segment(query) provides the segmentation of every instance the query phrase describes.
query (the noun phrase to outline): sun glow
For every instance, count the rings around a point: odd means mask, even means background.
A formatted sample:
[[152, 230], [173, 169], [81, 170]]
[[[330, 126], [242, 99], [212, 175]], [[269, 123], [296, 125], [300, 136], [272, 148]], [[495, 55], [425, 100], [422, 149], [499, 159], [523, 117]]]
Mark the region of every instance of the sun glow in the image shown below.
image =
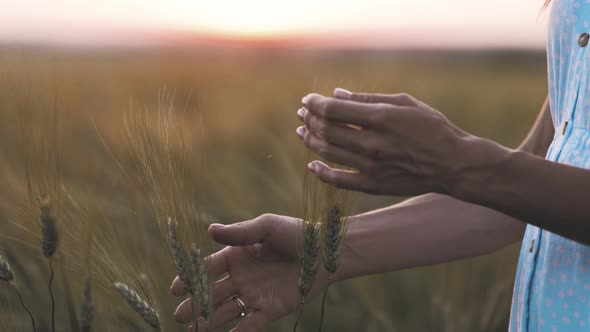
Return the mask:
[[544, 44], [543, 23], [538, 19], [541, 0], [523, 1], [503, 0], [455, 0], [451, 1], [429, 0], [308, 0], [287, 1], [271, 0], [106, 0], [89, 2], [76, 0], [57, 0], [51, 1], [21, 0], [7, 3], [0, 13], [0, 40], [41, 40], [83, 42], [87, 43], [116, 41], [125, 44], [153, 36], [198, 35], [218, 36], [233, 39], [264, 40], [294, 37], [313, 38], [320, 36], [331, 36], [333, 43], [396, 46], [407, 44], [420, 46], [436, 43], [441, 45], [462, 46], [510, 45], [518, 47]]
[[357, 25], [363, 21], [367, 21], [370, 16], [364, 13], [369, 8], [378, 8], [380, 1], [371, 0], [367, 1], [368, 6], [363, 6], [356, 10], [350, 10], [357, 6], [351, 1], [342, 1], [338, 3], [331, 1], [313, 1], [309, 0], [289, 1], [252, 0], [248, 1], [237, 1], [219, 0], [207, 2], [198, 1], [192, 2], [180, 2], [176, 6], [183, 6], [183, 10], [170, 11], [171, 17], [166, 20], [170, 26], [174, 27], [230, 36], [248, 38], [280, 37], [300, 34], [312, 31], [318, 31], [334, 30], [347, 24]]

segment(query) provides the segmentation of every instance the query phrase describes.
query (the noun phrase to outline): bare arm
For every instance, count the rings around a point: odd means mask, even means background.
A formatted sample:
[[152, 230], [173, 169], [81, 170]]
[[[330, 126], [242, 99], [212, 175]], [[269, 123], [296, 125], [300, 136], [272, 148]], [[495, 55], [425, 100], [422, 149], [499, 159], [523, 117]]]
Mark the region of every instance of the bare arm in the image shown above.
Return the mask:
[[[487, 141], [476, 140], [477, 150], [472, 156], [480, 166], [472, 168], [457, 178], [452, 194], [464, 200], [487, 206], [563, 236], [585, 244], [590, 244], [590, 206], [587, 201], [590, 196], [590, 170], [553, 162], [541, 158], [537, 155], [518, 150], [510, 151]], [[537, 149], [536, 144], [524, 144], [531, 149]], [[549, 120], [542, 120], [541, 123], [549, 123]]]
[[590, 191], [590, 170], [549, 161], [526, 151], [508, 149], [492, 141], [473, 136], [454, 125], [439, 112], [407, 94], [387, 96], [393, 100], [388, 104], [381, 103], [373, 104], [324, 97], [316, 94], [310, 94], [302, 100], [308, 113], [305, 117], [306, 125], [301, 134], [306, 145], [331, 161], [355, 168], [358, 172], [330, 167], [319, 161], [310, 162], [309, 170], [323, 180], [335, 186], [377, 194], [412, 196], [432, 192], [443, 193], [465, 201], [488, 207], [581, 243], [590, 244], [590, 206], [587, 201]]
[[[346, 258], [338, 278], [343, 279], [362, 275], [385, 272], [416, 266], [435, 264], [489, 253], [522, 239], [525, 224], [514, 218], [488, 208], [461, 201], [446, 195], [436, 194], [427, 194], [406, 201], [397, 205], [357, 216], [349, 229], [344, 256]], [[553, 136], [553, 128], [548, 101], [546, 101], [541, 110], [535, 124], [519, 149], [541, 156], [545, 155]]]

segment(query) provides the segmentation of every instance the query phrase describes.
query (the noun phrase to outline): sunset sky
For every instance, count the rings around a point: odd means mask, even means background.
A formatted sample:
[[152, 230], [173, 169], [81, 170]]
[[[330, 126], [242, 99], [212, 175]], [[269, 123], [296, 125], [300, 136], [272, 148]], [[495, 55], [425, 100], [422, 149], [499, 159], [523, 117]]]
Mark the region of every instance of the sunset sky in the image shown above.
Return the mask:
[[303, 0], [291, 1], [269, 0], [109, 0], [91, 1], [69, 0], [0, 0], [4, 2], [0, 13], [0, 42], [35, 42], [80, 45], [138, 45], [156, 43], [181, 37], [184, 41], [202, 38], [249, 41], [280, 40], [294, 40], [316, 46], [375, 47], [425, 47], [468, 47], [542, 48], [545, 43], [547, 13], [541, 12], [542, 0], [448, 0], [361, 0], [355, 1], [339, 0]]

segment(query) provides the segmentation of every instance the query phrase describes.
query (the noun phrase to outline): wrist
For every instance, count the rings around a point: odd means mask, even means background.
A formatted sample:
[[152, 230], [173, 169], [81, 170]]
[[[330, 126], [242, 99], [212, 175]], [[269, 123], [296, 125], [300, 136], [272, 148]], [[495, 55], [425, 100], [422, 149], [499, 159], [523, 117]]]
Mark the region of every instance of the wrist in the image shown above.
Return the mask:
[[477, 201], [477, 196], [481, 194], [491, 184], [496, 182], [499, 176], [503, 173], [506, 166], [521, 152], [509, 149], [489, 140], [472, 136], [461, 138], [462, 142], [456, 155], [458, 156], [456, 166], [445, 178], [443, 182], [444, 193], [455, 198], [466, 201]]
[[[391, 271], [383, 266], [382, 261], [392, 262], [385, 256], [387, 256], [381, 249], [381, 242], [379, 234], [388, 233], [385, 229], [385, 219], [394, 218], [390, 208], [372, 211], [351, 217], [347, 222], [346, 233], [343, 240], [341, 250], [341, 260], [340, 267], [332, 277], [330, 283], [346, 280], [362, 276]], [[384, 218], [386, 213], [389, 218]]]

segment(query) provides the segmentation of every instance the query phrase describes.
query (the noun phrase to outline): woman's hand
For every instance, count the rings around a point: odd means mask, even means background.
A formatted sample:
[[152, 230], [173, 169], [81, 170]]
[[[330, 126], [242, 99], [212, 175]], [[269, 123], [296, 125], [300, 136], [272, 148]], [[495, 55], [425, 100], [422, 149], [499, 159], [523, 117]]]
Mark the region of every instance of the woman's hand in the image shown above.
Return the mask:
[[[297, 288], [299, 273], [299, 266], [296, 241], [302, 224], [299, 219], [284, 216], [270, 215], [264, 215], [252, 220], [225, 226], [217, 224], [212, 225], [209, 229], [210, 236], [217, 242], [228, 246], [208, 258], [209, 271], [212, 277], [217, 278], [227, 273], [226, 277], [214, 283], [212, 287], [212, 296], [214, 307], [210, 320], [210, 330], [220, 327], [240, 318], [240, 309], [232, 297], [237, 296], [243, 301], [249, 314], [241, 319], [233, 331], [248, 332], [260, 330], [269, 323], [294, 311], [299, 303]], [[193, 318], [193, 311], [191, 307], [191, 300], [187, 299], [177, 309], [174, 315], [179, 323], [189, 323]], [[184, 296], [184, 287], [177, 277], [171, 287], [171, 293], [176, 296]], [[327, 279], [320, 274], [312, 292], [312, 297], [327, 285]], [[203, 324], [199, 324], [199, 331], [205, 331]], [[199, 309], [194, 307], [194, 312], [198, 313]], [[189, 331], [195, 331], [192, 325]]]
[[478, 159], [473, 155], [481, 153], [474, 149], [468, 149], [472, 142], [479, 140], [456, 127], [439, 112], [406, 94], [392, 95], [354, 94], [342, 89], [336, 89], [334, 99], [311, 93], [302, 99], [304, 106], [297, 113], [306, 126], [297, 128], [297, 133], [307, 147], [328, 161], [354, 168], [357, 172], [329, 167], [318, 160], [309, 164], [310, 170], [322, 180], [335, 186], [375, 194], [410, 196], [431, 192], [448, 193], [454, 177], [464, 169], [476, 166], [467, 161]]

